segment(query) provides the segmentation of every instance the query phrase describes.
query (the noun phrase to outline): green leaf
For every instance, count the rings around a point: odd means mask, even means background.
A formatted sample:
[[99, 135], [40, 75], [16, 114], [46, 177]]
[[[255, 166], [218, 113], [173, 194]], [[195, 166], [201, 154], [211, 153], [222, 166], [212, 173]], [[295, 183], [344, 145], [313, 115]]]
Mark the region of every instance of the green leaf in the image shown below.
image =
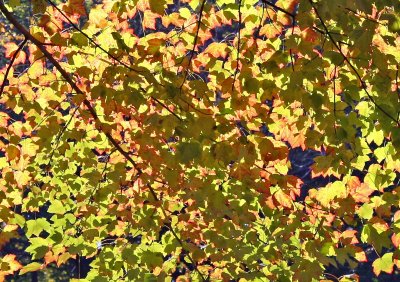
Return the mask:
[[393, 271], [393, 265], [394, 267], [393, 258], [393, 253], [386, 253], [381, 257], [375, 260], [372, 265], [374, 273], [378, 276], [381, 272], [385, 272], [391, 274]]
[[187, 164], [188, 163], [193, 160], [200, 157], [202, 152], [202, 149], [200, 143], [196, 141], [195, 141], [188, 143], [189, 142], [179, 143], [178, 148], [179, 156], [182, 162]]
[[344, 198], [346, 195], [346, 188], [342, 181], [336, 181], [335, 182], [328, 186], [320, 189], [317, 193], [317, 198], [321, 203], [322, 205], [327, 206], [329, 205], [332, 200], [339, 198]]
[[164, 10], [166, 7], [166, 0], [149, 0], [150, 8], [152, 11], [153, 12], [159, 14], [164, 14]]
[[373, 214], [373, 209], [370, 204], [366, 203], [364, 203], [359, 209], [357, 212], [360, 217], [368, 220], [372, 218]]
[[32, 235], [39, 236], [42, 231], [46, 231], [50, 228], [50, 224], [47, 220], [43, 218], [38, 218], [40, 219], [32, 220], [28, 220], [26, 223], [27, 228], [27, 232], [26, 233], [27, 237], [31, 237]]
[[42, 269], [43, 265], [37, 262], [33, 262], [25, 266], [20, 270], [19, 275], [22, 275], [29, 272], [34, 272], [38, 270]]
[[54, 199], [56, 200], [51, 201], [51, 205], [49, 206], [48, 211], [49, 213], [58, 214], [64, 214], [66, 211], [65, 207], [61, 201]]

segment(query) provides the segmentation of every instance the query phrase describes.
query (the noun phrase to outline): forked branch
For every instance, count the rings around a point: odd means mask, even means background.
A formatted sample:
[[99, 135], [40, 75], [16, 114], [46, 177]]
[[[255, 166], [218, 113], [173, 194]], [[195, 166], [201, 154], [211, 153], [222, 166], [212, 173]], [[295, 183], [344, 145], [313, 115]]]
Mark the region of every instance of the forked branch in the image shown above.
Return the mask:
[[330, 40], [334, 46], [354, 73], [360, 83], [363, 90], [366, 94], [370, 101], [386, 116], [397, 124], [397, 126], [400, 126], [400, 122], [394, 117], [386, 111], [383, 107], [376, 103], [375, 99], [372, 96], [368, 91], [366, 82], [365, 82], [356, 68], [349, 59], [343, 52], [339, 45], [338, 44], [333, 37], [327, 26], [319, 13], [319, 12], [312, 0], [309, 0], [310, 3], [317, 17], [321, 23], [323, 28], [328, 36]]

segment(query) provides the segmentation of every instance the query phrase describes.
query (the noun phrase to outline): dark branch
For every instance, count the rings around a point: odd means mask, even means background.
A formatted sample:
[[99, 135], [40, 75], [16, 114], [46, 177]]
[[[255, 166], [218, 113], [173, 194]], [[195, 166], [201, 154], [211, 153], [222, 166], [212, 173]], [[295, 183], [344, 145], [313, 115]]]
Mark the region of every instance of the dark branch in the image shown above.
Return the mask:
[[360, 83], [362, 88], [372, 103], [385, 115], [399, 126], [400, 126], [400, 124], [398, 120], [392, 116], [384, 109], [379, 105], [377, 104], [375, 100], [368, 91], [367, 86], [365, 82], [362, 78], [358, 71], [355, 67], [350, 61], [348, 57], [344, 54], [337, 42], [335, 41], [333, 37], [322, 18], [319, 13], [312, 0], [309, 0], [310, 3], [317, 17], [321, 23], [325, 31], [332, 43], [341, 55], [342, 56], [344, 60], [353, 71]]
[[180, 87], [180, 89], [181, 91], [184, 84], [186, 81], [188, 75], [189, 69], [192, 63], [192, 60], [194, 56], [195, 49], [197, 45], [197, 41], [199, 36], [200, 27], [202, 18], [203, 11], [205, 6], [206, 0], [203, 0], [200, 9], [199, 14], [199, 18], [197, 23], [197, 27], [195, 37], [193, 43], [193, 47], [190, 53], [188, 66], [187, 67], [183, 81]]
[[238, 35], [237, 50], [236, 67], [235, 69], [233, 81], [232, 86], [232, 92], [234, 91], [234, 87], [237, 75], [239, 71], [240, 52], [241, 38], [241, 27], [242, 21], [241, 4], [241, 0], [239, 0], [238, 6], [238, 10], [239, 20], [237, 34]]
[[8, 76], [13, 64], [18, 56], [19, 53], [27, 42], [27, 41], [26, 37], [20, 44], [18, 47], [18, 48], [13, 55], [9, 64], [6, 70], [3, 81], [0, 87], [0, 99], [6, 85], [8, 81]]
[[[50, 4], [52, 6], [70, 23], [72, 27], [80, 33], [86, 38], [88, 39], [90, 43], [91, 43], [102, 51], [115, 61], [117, 62], [126, 68], [132, 71], [137, 73], [141, 73], [142, 72], [138, 70], [134, 68], [133, 68], [122, 61], [106, 50], [100, 45], [93, 40], [93, 39], [80, 29], [77, 25], [72, 22], [69, 18], [62, 10], [57, 7], [57, 5], [50, 0], [47, 0]], [[182, 117], [181, 119], [177, 114], [173, 113], [172, 112], [166, 105], [162, 103], [157, 99], [156, 99], [152, 96], [151, 96], [156, 102], [172, 114], [181, 121], [182, 121]], [[146, 93], [146, 90], [140, 86], [140, 90], [144, 93]]]
[[42, 43], [42, 42], [36, 39], [25, 27], [21, 25], [18, 21], [7, 9], [2, 1], [0, 1], [0, 11], [2, 12], [9, 22], [13, 24], [19, 32], [20, 32], [35, 45], [54, 66], [60, 73], [66, 81], [77, 94], [83, 96], [83, 103], [87, 108], [90, 113], [94, 119], [99, 125], [98, 130], [104, 133], [107, 138], [122, 155], [133, 165], [138, 172], [138, 175], [142, 174], [142, 170], [138, 166], [136, 162], [131, 158], [127, 152], [125, 152], [115, 139], [108, 132], [104, 132], [101, 126], [101, 123], [98, 117], [96, 112], [89, 101], [86, 98], [84, 93], [76, 84], [72, 79], [70, 75], [63, 69], [57, 60], [53, 57]]
[[285, 14], [291, 17], [292, 18], [296, 17], [295, 16], [295, 15], [284, 9], [278, 6], [271, 2], [266, 0], [262, 0], [262, 2], [270, 6], [279, 11], [280, 11]]

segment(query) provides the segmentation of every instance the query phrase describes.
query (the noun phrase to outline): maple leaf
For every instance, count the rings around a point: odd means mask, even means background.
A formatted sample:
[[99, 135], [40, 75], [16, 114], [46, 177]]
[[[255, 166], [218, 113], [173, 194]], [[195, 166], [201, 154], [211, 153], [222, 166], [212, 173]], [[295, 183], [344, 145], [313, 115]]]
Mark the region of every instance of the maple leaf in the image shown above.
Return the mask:
[[84, 0], [68, 0], [66, 4], [64, 4], [62, 8], [69, 16], [76, 14], [82, 16], [87, 16], [87, 13]]
[[381, 272], [392, 273], [394, 264], [393, 261], [393, 253], [386, 253], [381, 257], [375, 260], [372, 265], [373, 266], [373, 270], [376, 276], [378, 276]]
[[[11, 58], [15, 55], [16, 50], [17, 52], [18, 46], [16, 43], [12, 42], [8, 42], [3, 45], [5, 49], [5, 57], [7, 58]], [[25, 62], [27, 57], [25, 52], [21, 50], [16, 57], [15, 61], [14, 59], [14, 64], [26, 63]]]
[[217, 58], [221, 57], [224, 58], [227, 56], [227, 52], [228, 46], [226, 43], [222, 43], [214, 42], [208, 46], [204, 52], [211, 55], [212, 57]]
[[[181, 279], [227, 281], [241, 277], [254, 280], [284, 281], [289, 280], [312, 281], [320, 279], [330, 265], [346, 264], [354, 270], [367, 259], [365, 246], [372, 246], [381, 253], [399, 245], [398, 228], [400, 212], [392, 213], [400, 192], [395, 182], [399, 170], [400, 128], [398, 118], [398, 68], [400, 41], [398, 34], [398, 9], [375, 1], [346, 1], [346, 8], [327, 2], [290, 0], [266, 1], [141, 0], [88, 2], [72, 0], [58, 6], [48, 6], [43, 0], [33, 1], [34, 13], [47, 11], [28, 31], [8, 9], [21, 10], [19, 0], [13, 0], [8, 7], [0, 0], [0, 11], [12, 28], [2, 22], [4, 57], [10, 61], [22, 40], [27, 38], [27, 46], [12, 65], [0, 59], [2, 88], [0, 113], [0, 220], [4, 221], [0, 245], [18, 237], [18, 228], [24, 229], [30, 263], [22, 268], [17, 262], [11, 274], [18, 270], [22, 274], [65, 264], [70, 259], [94, 257], [89, 275], [105, 281], [119, 280], [121, 264], [130, 266], [124, 275], [125, 280], [169, 280], [181, 262], [187, 268]], [[372, 264], [364, 264], [378, 275], [383, 272], [390, 273], [400, 264], [396, 252], [383, 255]], [[258, 257], [260, 243], [263, 247], [263, 258]], [[345, 226], [360, 227], [358, 231]], [[3, 271], [9, 270], [3, 261]], [[254, 264], [260, 271], [252, 271]], [[33, 261], [42, 258], [44, 263]]]
[[146, 10], [144, 13], [143, 17], [143, 21], [142, 23], [144, 28], [147, 28], [156, 30], [156, 19], [160, 18], [160, 15], [152, 12], [150, 10]]
[[0, 275], [0, 280], [3, 281], [4, 281], [6, 275], [13, 274], [17, 271], [22, 268], [22, 266], [16, 259], [16, 255], [12, 254], [6, 254], [1, 260], [2, 268], [1, 266]]
[[265, 36], [268, 38], [274, 38], [278, 36], [282, 31], [282, 27], [281, 25], [271, 24], [267, 24], [263, 26], [262, 26], [259, 32], [261, 34], [259, 35]]

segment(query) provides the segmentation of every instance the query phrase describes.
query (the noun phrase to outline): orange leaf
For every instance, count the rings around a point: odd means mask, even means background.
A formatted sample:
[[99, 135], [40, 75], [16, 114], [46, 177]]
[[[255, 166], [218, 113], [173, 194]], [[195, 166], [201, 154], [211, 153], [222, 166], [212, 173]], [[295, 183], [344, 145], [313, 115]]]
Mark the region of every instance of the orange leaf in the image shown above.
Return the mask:
[[280, 189], [273, 195], [276, 201], [284, 207], [291, 208], [292, 206], [292, 201], [289, 195], [286, 194]]
[[396, 248], [398, 248], [400, 244], [400, 234], [393, 233], [391, 237], [391, 240], [393, 244]]
[[224, 43], [220, 43], [214, 42], [208, 46], [204, 52], [209, 54], [213, 57], [216, 58], [221, 57], [225, 58], [227, 55], [227, 49], [228, 45]]
[[143, 28], [156, 29], [156, 19], [161, 17], [159, 16], [161, 15], [151, 12], [150, 10], [146, 10], [144, 13], [143, 24]]
[[265, 24], [260, 30], [259, 34], [263, 36], [263, 35], [267, 37], [268, 38], [274, 38], [280, 34], [281, 34], [282, 30], [282, 26], [279, 25], [274, 23], [275, 24]]
[[68, 0], [67, 4], [63, 7], [63, 10], [70, 15], [74, 15], [75, 14], [83, 16], [87, 16], [86, 8], [85, 7], [85, 1], [83, 0]]
[[366, 256], [366, 254], [360, 247], [360, 251], [359, 249], [355, 254], [355, 259], [360, 262], [367, 262], [368, 260]]
[[2, 258], [1, 263], [2, 266], [0, 272], [0, 281], [2, 281], [6, 275], [12, 274], [22, 268], [22, 266], [16, 259], [16, 255], [12, 254], [7, 254]]
[[[13, 42], [8, 42], [10, 43], [6, 43], [3, 45], [5, 49], [5, 57], [8, 58], [12, 58], [15, 54], [18, 48], [18, 46], [17, 44]], [[21, 50], [18, 54], [13, 64], [17, 64], [24, 63], [26, 60], [26, 54], [25, 52]]]

